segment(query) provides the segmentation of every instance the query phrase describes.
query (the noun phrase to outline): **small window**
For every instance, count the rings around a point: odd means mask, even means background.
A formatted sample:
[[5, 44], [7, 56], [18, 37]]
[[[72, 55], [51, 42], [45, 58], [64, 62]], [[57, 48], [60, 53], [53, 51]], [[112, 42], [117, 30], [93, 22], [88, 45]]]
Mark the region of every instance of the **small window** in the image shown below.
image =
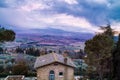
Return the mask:
[[59, 76], [63, 76], [63, 72], [59, 72]]
[[49, 80], [55, 80], [55, 75], [53, 70], [51, 70], [49, 74]]

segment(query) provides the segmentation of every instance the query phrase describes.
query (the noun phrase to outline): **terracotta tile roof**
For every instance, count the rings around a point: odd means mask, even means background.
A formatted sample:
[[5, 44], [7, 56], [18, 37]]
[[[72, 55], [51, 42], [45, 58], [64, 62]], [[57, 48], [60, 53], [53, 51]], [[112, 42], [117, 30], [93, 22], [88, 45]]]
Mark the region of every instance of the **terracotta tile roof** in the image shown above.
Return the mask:
[[34, 68], [38, 68], [44, 66], [48, 64], [50, 64], [54, 62], [55, 62], [61, 63], [72, 67], [76, 67], [75, 66], [73, 62], [70, 58], [67, 57], [67, 63], [64, 62], [65, 57], [62, 57], [64, 56], [56, 53], [51, 53], [49, 54], [48, 54], [41, 56], [37, 58], [35, 63]]

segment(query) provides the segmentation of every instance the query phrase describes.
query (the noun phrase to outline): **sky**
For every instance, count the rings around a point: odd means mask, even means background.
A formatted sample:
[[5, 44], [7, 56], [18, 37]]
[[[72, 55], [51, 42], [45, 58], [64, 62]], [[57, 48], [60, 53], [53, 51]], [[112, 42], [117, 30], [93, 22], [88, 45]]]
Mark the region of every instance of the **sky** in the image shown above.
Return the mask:
[[14, 29], [29, 29], [37, 29], [52, 28], [59, 29], [67, 31], [77, 32], [90, 33], [94, 33], [100, 31], [100, 26], [105, 26], [108, 24], [110, 24], [113, 29], [120, 31], [120, 0], [0, 0], [0, 24], [3, 26]]

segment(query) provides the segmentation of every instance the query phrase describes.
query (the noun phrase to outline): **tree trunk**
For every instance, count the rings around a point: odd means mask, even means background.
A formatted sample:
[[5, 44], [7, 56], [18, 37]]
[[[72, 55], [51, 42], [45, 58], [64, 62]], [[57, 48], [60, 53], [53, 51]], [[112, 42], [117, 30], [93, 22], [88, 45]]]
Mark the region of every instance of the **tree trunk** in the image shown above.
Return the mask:
[[99, 80], [103, 80], [103, 74], [102, 65], [100, 64], [100, 60], [98, 63], [98, 71], [97, 69], [99, 76]]
[[100, 80], [103, 80], [103, 76], [102, 72], [99, 72], [99, 76]]

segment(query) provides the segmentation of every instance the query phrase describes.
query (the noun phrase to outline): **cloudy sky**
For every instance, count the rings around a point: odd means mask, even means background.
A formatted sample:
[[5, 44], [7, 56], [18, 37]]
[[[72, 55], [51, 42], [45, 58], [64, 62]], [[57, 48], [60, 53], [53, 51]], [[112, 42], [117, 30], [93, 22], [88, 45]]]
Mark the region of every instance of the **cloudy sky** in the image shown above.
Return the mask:
[[117, 29], [115, 30], [120, 30], [120, 0], [0, 0], [0, 24], [3, 26], [5, 26], [16, 29], [33, 29], [50, 28], [62, 29], [63, 30], [76, 32], [93, 33], [99, 31], [99, 26], [103, 25], [111, 24], [112, 28]]

